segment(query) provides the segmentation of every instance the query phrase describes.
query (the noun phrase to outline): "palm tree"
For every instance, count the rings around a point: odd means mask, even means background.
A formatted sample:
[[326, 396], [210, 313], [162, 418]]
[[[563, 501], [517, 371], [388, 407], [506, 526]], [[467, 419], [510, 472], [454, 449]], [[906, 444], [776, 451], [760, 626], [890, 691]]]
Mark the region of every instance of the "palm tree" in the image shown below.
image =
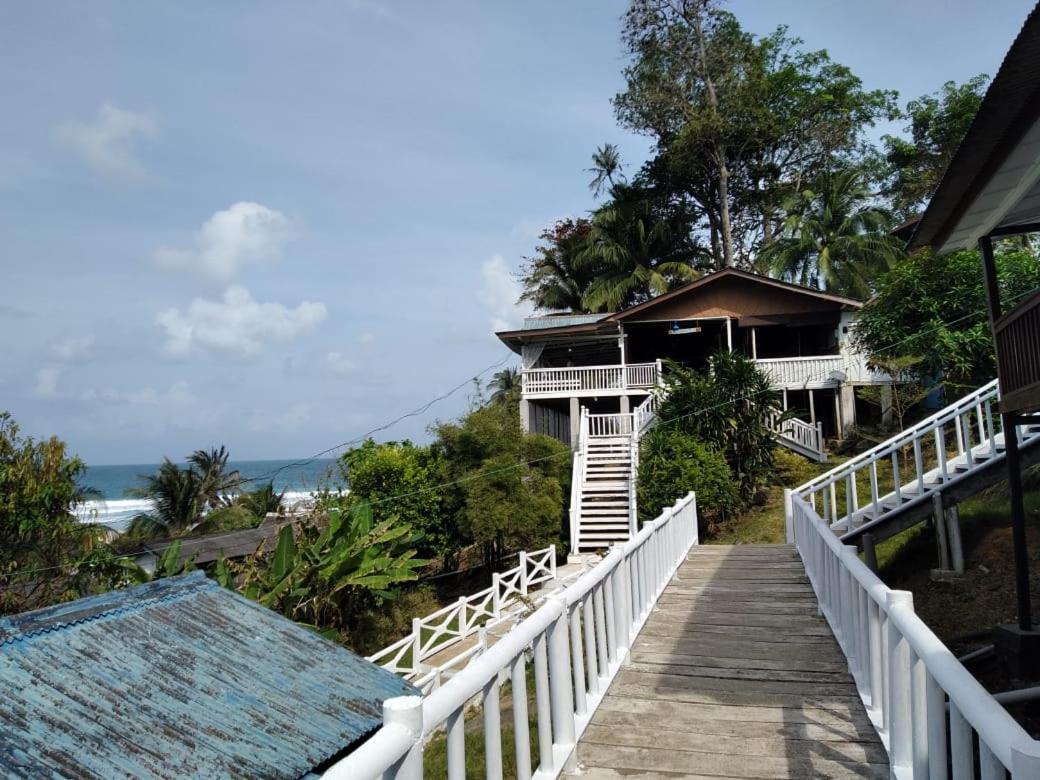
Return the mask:
[[587, 309], [594, 311], [615, 310], [668, 291], [676, 284], [693, 278], [696, 273], [693, 267], [678, 255], [677, 249], [683, 242], [674, 233], [666, 219], [658, 217], [647, 202], [620, 197], [598, 210], [593, 217], [586, 247], [579, 255], [577, 264], [580, 270], [592, 264], [602, 268], [585, 293], [584, 300]]
[[618, 149], [614, 144], [603, 144], [592, 156], [592, 167], [587, 170], [595, 175], [589, 185], [590, 189], [597, 198], [604, 186], [609, 183], [611, 190], [615, 185], [615, 177], [621, 177], [622, 166]]
[[518, 399], [521, 389], [521, 380], [519, 371], [514, 367], [508, 367], [494, 374], [488, 385], [488, 390], [493, 391], [489, 401], [496, 404], [511, 403]]
[[198, 449], [188, 457], [188, 462], [197, 469], [200, 480], [200, 489], [204, 503], [209, 509], [230, 504], [229, 494], [237, 492], [242, 480], [238, 470], [227, 471], [229, 452], [224, 446], [207, 450]]
[[580, 264], [578, 258], [585, 247], [591, 225], [588, 219], [564, 219], [558, 221], [539, 236], [543, 243], [536, 249], [537, 255], [528, 259], [528, 265], [523, 278], [524, 291], [519, 300], [531, 302], [537, 310], [585, 312], [584, 295], [599, 270], [592, 264]]
[[175, 536], [189, 530], [200, 520], [206, 505], [202, 477], [193, 467], [181, 468], [166, 457], [156, 473], [145, 477], [145, 486], [126, 491], [130, 496], [150, 499], [155, 503], [152, 512], [139, 514], [132, 519], [127, 530], [127, 534], [140, 537]]
[[263, 519], [270, 513], [280, 513], [286, 491], [277, 492], [273, 486], [273, 482], [270, 481], [254, 490], [243, 493], [238, 499], [238, 503], [258, 518]]
[[891, 220], [889, 212], [874, 202], [872, 193], [856, 169], [824, 172], [812, 187], [801, 191], [785, 204], [787, 215], [780, 238], [762, 251], [758, 263], [760, 269], [803, 285], [819, 287], [844, 295], [867, 298], [874, 278], [892, 265], [901, 253], [898, 241], [886, 232]]

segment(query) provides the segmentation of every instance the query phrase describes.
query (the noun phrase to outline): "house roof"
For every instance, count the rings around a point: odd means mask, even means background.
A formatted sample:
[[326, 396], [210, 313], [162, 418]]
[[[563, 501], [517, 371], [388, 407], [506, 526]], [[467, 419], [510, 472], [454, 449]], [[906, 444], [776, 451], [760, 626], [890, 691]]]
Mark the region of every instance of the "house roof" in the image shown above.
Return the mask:
[[338, 756], [380, 726], [383, 699], [417, 693], [406, 681], [306, 629], [194, 572], [15, 616], [0, 619], [0, 677], [4, 682], [4, 695], [0, 697], [0, 775], [83, 777], [239, 777], [298, 778]]
[[910, 240], [909, 249], [931, 246], [941, 253], [975, 246], [979, 238], [996, 230], [1040, 222], [1040, 4], [1029, 15], [988, 89], [977, 113]]
[[861, 308], [862, 302], [816, 289], [781, 281], [761, 275], [733, 268], [729, 268], [708, 274], [668, 292], [609, 316], [607, 320], [620, 321], [638, 314], [643, 314], [661, 304], [714, 284], [726, 279], [735, 278], [794, 292], [810, 297], [835, 303], [847, 308]]

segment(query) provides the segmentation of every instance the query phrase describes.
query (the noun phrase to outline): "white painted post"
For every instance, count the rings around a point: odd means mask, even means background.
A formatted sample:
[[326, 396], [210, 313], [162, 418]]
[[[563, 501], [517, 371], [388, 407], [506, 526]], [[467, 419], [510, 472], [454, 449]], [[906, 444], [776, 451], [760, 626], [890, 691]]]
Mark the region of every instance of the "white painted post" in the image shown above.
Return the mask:
[[521, 652], [513, 662], [511, 670], [512, 704], [513, 713], [515, 760], [517, 780], [531, 780], [531, 765], [527, 691], [525, 669], [525, 655]]
[[[911, 686], [910, 645], [891, 619], [889, 623], [887, 650], [889, 661], [888, 704], [891, 714], [887, 721], [889, 725], [889, 745], [894, 773], [898, 774], [898, 769], [911, 769], [913, 764], [912, 741], [912, 718], [910, 692]], [[893, 590], [886, 593], [886, 604], [890, 613], [902, 605], [912, 610], [913, 598], [910, 592]]]
[[482, 703], [483, 709], [485, 756], [486, 780], [502, 780], [503, 776], [502, 739], [500, 709], [500, 694], [498, 677], [496, 674], [484, 687]]
[[585, 662], [581, 635], [580, 612], [576, 604], [568, 618], [570, 637], [570, 648], [572, 672], [575, 689], [575, 714], [580, 717], [587, 714], [587, 693], [585, 671]]
[[548, 666], [547, 636], [544, 632], [536, 640], [534, 644], [534, 659], [537, 725], [539, 741], [539, 772], [548, 775], [553, 771], [553, 756], [551, 718], [551, 703]]
[[560, 614], [548, 629], [548, 655], [549, 681], [553, 734], [553, 745], [569, 751], [572, 757], [568, 764], [563, 767], [564, 771], [573, 771], [576, 767], [576, 762], [570, 749], [574, 746], [576, 739], [571, 669], [568, 657], [568, 617], [566, 600], [559, 596], [554, 596], [551, 600], [556, 603], [560, 610]]
[[728, 351], [732, 352], [733, 348], [732, 333], [731, 320], [730, 316], [725, 318], [726, 323], [726, 327], [727, 345]]
[[808, 401], [809, 401], [810, 421], [813, 426], [817, 425], [816, 424], [815, 403], [814, 398], [814, 390], [810, 389], [807, 389]]
[[555, 583], [557, 579], [557, 554], [556, 545], [552, 544], [549, 548], [549, 563], [552, 581]]
[[465, 766], [465, 744], [464, 715], [465, 707], [463, 706], [450, 715], [447, 721], [447, 758], [448, 780], [465, 780], [466, 775]]
[[839, 439], [844, 439], [844, 423], [841, 412], [840, 396], [840, 390], [835, 387], [834, 394], [834, 407], [837, 435]]
[[1040, 777], [1040, 743], [1035, 741], [1029, 745], [1012, 746], [1011, 750], [1012, 760], [1011, 772], [1014, 779]]
[[413, 673], [419, 671], [421, 660], [421, 618], [415, 617], [412, 621], [412, 659], [411, 670]]
[[387, 699], [383, 703], [383, 726], [397, 726], [403, 728], [413, 740], [413, 745], [405, 755], [388, 771], [387, 775], [394, 780], [423, 780], [422, 700], [421, 696], [405, 696]]
[[757, 350], [756, 333], [756, 329], [753, 325], [750, 330], [751, 342], [752, 359], [757, 361]]
[[496, 572], [492, 577], [492, 595], [493, 613], [496, 618], [501, 616], [502, 601], [501, 590], [501, 574]]
[[521, 595], [526, 597], [528, 594], [528, 580], [529, 576], [528, 571], [528, 559], [526, 551], [521, 550], [518, 555], [518, 559], [520, 571], [520, 578], [519, 580]]

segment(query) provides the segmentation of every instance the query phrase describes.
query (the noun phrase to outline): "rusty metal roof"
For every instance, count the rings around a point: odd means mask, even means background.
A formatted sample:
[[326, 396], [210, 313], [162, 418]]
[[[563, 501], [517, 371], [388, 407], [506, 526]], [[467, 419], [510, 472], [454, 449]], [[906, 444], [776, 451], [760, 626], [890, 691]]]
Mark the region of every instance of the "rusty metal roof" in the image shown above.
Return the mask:
[[379, 726], [383, 699], [417, 692], [401, 678], [195, 572], [0, 620], [0, 777], [241, 777], [298, 778], [340, 755]]

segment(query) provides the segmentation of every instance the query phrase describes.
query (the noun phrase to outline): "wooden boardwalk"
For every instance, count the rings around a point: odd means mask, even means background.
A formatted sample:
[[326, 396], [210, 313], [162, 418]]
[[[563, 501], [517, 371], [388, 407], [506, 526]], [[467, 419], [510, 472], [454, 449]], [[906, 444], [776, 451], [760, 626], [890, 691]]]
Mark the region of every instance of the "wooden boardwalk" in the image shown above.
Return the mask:
[[719, 546], [695, 546], [674, 582], [666, 589], [633, 645], [630, 665], [620, 670], [578, 746], [579, 772], [572, 776], [594, 780], [610, 778], [740, 778], [889, 777], [886, 754], [863, 708], [843, 657], [824, 619], [817, 615], [817, 602], [793, 546]]

